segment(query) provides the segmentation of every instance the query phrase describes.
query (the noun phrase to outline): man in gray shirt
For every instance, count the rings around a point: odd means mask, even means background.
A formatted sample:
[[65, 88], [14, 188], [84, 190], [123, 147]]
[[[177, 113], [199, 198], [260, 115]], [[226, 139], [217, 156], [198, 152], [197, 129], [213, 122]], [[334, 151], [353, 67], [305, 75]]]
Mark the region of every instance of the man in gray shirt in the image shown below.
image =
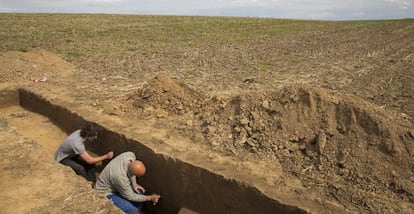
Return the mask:
[[96, 140], [98, 134], [96, 125], [87, 125], [80, 130], [77, 130], [70, 134], [64, 142], [60, 145], [55, 154], [55, 160], [60, 163], [64, 165], [69, 166], [79, 175], [84, 177], [93, 184], [96, 180], [95, 171], [96, 173], [95, 163], [107, 159], [111, 159], [113, 156], [113, 151], [109, 152], [101, 156], [95, 157], [92, 156], [86, 151], [84, 142], [88, 141], [92, 141]]
[[142, 161], [136, 160], [136, 155], [132, 152], [124, 152], [112, 160], [106, 166], [101, 173], [95, 185], [95, 189], [100, 193], [105, 195], [108, 199], [112, 200], [114, 204], [126, 213], [139, 213], [142, 206], [142, 202], [148, 201], [152, 201], [154, 205], [158, 202], [160, 195], [154, 194], [148, 195], [144, 195], [145, 189], [136, 182], [136, 177], [140, 177], [144, 175], [146, 171], [146, 168]]

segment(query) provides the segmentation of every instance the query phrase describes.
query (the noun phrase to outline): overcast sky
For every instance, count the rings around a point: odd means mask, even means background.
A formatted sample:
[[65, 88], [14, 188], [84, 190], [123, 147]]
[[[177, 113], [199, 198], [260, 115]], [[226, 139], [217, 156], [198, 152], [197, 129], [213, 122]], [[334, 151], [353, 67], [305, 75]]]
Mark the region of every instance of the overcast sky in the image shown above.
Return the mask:
[[209, 16], [232, 16], [255, 17], [287, 18], [298, 19], [339, 20], [393, 19], [402, 18], [414, 18], [414, 0], [0, 0], [0, 12], [39, 13], [100, 13], [123, 14], [141, 14], [164, 15], [186, 15]]

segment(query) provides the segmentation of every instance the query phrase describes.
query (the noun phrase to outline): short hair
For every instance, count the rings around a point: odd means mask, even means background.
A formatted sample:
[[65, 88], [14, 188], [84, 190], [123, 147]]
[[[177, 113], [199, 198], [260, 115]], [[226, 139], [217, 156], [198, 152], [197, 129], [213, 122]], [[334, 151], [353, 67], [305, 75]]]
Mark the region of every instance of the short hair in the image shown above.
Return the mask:
[[98, 135], [98, 130], [96, 125], [92, 124], [89, 124], [87, 125], [81, 129], [80, 136], [83, 138], [90, 137], [94, 137]]

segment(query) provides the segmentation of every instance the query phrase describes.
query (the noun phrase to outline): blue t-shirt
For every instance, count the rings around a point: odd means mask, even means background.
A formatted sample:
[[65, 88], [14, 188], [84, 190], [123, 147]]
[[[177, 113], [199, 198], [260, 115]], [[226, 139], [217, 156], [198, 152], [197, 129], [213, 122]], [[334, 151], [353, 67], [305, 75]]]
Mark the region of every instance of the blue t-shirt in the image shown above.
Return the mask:
[[83, 153], [86, 151], [83, 138], [80, 135], [81, 130], [76, 130], [76, 131], [69, 135], [65, 141], [61, 144], [55, 154], [55, 160], [58, 162], [66, 158], [70, 158]]

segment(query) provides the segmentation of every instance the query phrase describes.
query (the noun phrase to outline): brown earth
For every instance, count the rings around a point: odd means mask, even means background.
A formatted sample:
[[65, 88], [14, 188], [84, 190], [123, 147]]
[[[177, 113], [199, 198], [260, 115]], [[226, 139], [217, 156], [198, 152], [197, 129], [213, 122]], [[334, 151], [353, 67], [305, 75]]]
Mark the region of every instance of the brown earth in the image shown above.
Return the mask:
[[[230, 72], [217, 71], [201, 76], [185, 77], [177, 71], [173, 72], [159, 71], [138, 77], [133, 72], [127, 77], [113, 73], [110, 69], [94, 70], [100, 66], [95, 63], [88, 64], [89, 58], [69, 64], [54, 54], [40, 49], [27, 52], [0, 52], [0, 86], [7, 89], [28, 87], [52, 99], [59, 99], [109, 117], [115, 121], [132, 120], [145, 124], [149, 133], [165, 131], [169, 139], [188, 138], [192, 147], [208, 146], [209, 150], [204, 151], [214, 157], [230, 157], [246, 166], [246, 173], [252, 173], [250, 183], [255, 184], [255, 179], [264, 179], [281, 190], [279, 195], [304, 206], [315, 212], [335, 212], [414, 213], [414, 128], [413, 124], [414, 108], [414, 25], [410, 23], [405, 25], [384, 24], [377, 28], [361, 29], [354, 31], [341, 30], [315, 34], [297, 35], [274, 41], [257, 40], [252, 51], [269, 49], [273, 51], [261, 51], [264, 55], [271, 54], [276, 64], [274, 68], [254, 71], [248, 75], [239, 75], [237, 68]], [[45, 150], [32, 141], [19, 140], [17, 144], [4, 140], [13, 135], [11, 139], [21, 139], [10, 131], [6, 122], [2, 122], [2, 155], [11, 155], [2, 161], [5, 166], [19, 155], [9, 148], [21, 146], [41, 153]], [[206, 57], [223, 66], [222, 70], [227, 71], [239, 61], [255, 61], [258, 55], [233, 55], [231, 49], [220, 50], [222, 58]], [[13, 169], [3, 167], [2, 171], [12, 172], [25, 167], [27, 163], [17, 162]], [[33, 173], [46, 173], [49, 169], [47, 164], [44, 168], [34, 167], [30, 168]], [[33, 83], [30, 78], [48, 76], [47, 82]], [[48, 194], [58, 201], [64, 196], [51, 190]], [[292, 64], [282, 60], [287, 55], [298, 62]], [[45, 209], [61, 207], [60, 203], [51, 203]], [[50, 161], [50, 170], [63, 169]], [[13, 180], [2, 178], [2, 187]], [[29, 156], [35, 166], [38, 158]], [[114, 61], [108, 60], [105, 66], [110, 67]], [[5, 114], [17, 117], [19, 112]], [[64, 136], [59, 136], [54, 141], [61, 141]], [[179, 146], [179, 141], [167, 145]], [[196, 60], [204, 57], [190, 55]], [[19, 199], [12, 192], [9, 197]], [[21, 210], [30, 209], [31, 204]], [[176, 66], [171, 61], [167, 65]]]
[[2, 195], [2, 199], [0, 203], [0, 213], [121, 213], [107, 200], [102, 196], [96, 193], [85, 180], [80, 177], [74, 175], [70, 169], [54, 162], [53, 157], [54, 152], [60, 141], [65, 138], [65, 134], [48, 119], [33, 113], [28, 112], [18, 106], [1, 108], [0, 119], [0, 154], [2, 158], [0, 161], [0, 191]]

